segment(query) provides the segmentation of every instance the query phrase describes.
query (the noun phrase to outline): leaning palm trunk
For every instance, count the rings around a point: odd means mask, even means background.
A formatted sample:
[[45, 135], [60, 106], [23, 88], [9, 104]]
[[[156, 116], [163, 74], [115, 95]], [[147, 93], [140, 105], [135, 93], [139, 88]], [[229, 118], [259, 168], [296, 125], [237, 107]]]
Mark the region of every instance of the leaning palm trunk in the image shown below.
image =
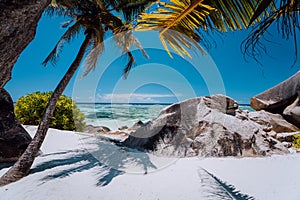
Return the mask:
[[49, 101], [41, 121], [39, 125], [36, 133], [33, 139], [25, 151], [19, 159], [0, 179], [0, 186], [2, 186], [16, 181], [24, 177], [28, 174], [33, 163], [34, 159], [38, 152], [44, 140], [50, 124], [57, 102], [59, 98], [62, 94], [71, 79], [78, 68], [88, 46], [90, 42], [91, 38], [91, 34], [87, 34], [86, 38], [82, 44], [78, 53], [75, 59], [66, 73], [56, 88], [51, 97]]

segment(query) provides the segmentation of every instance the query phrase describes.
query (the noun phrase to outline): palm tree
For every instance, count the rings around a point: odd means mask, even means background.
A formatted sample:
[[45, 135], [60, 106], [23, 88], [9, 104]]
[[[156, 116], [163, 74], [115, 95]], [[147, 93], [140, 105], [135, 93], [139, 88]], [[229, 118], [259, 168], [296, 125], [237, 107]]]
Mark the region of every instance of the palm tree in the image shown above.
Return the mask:
[[[102, 42], [107, 29], [113, 34], [121, 34], [116, 43], [123, 48], [123, 52], [130, 58], [124, 70], [125, 78], [135, 61], [133, 55], [130, 51], [130, 45], [135, 43], [138, 47], [142, 47], [139, 43], [131, 34], [131, 20], [151, 2], [150, 8], [158, 8], [150, 13], [149, 10], [139, 16], [136, 26], [136, 30], [158, 30], [160, 33], [160, 40], [171, 57], [169, 46], [182, 56], [190, 56], [187, 50], [194, 46], [204, 53], [206, 52], [198, 43], [209, 45], [205, 36], [215, 32], [223, 32], [243, 29], [248, 27], [253, 22], [259, 22], [266, 25], [261, 27], [256, 35], [259, 38], [272, 21], [266, 19], [277, 19], [294, 13], [299, 14], [299, 0], [281, 0], [283, 5], [277, 10], [274, 1], [266, 0], [217, 0], [213, 1], [209, 0], [172, 0], [163, 2], [156, 0], [138, 0], [134, 1], [130, 0], [125, 1], [111, 0], [91, 0], [87, 1], [81, 0], [57, 0], [52, 4], [58, 6], [53, 11], [59, 14], [69, 16], [76, 20], [63, 36], [50, 54], [45, 60], [44, 64], [51, 62], [55, 63], [58, 53], [64, 41], [68, 42], [83, 29], [85, 32], [85, 38], [77, 55], [70, 68], [57, 87], [51, 98], [33, 141], [19, 160], [0, 180], [0, 185], [6, 184], [19, 179], [27, 174], [34, 159], [45, 137], [54, 108], [57, 100], [65, 88], [78, 67], [86, 52], [90, 48], [87, 57], [87, 69], [85, 75], [94, 69], [98, 56], [104, 49]], [[123, 13], [123, 17], [127, 23], [125, 23], [119, 18], [114, 15], [116, 13]], [[179, 36], [169, 30], [174, 30], [184, 34]], [[297, 17], [292, 24], [299, 28]], [[119, 38], [123, 38], [129, 38], [131, 42]], [[71, 21], [64, 26], [70, 25]], [[287, 34], [284, 30], [282, 34]], [[286, 21], [282, 24], [290, 22]]]
[[[64, 27], [71, 25], [64, 34], [46, 59], [43, 64], [50, 62], [55, 63], [64, 42], [70, 42], [80, 31], [84, 30], [85, 38], [80, 48], [76, 57], [67, 72], [58, 85], [50, 99], [35, 136], [25, 152], [10, 170], [0, 178], [0, 185], [7, 184], [17, 180], [27, 175], [36, 155], [42, 144], [46, 135], [49, 126], [50, 120], [53, 114], [57, 100], [64, 90], [87, 52], [87, 67], [85, 75], [94, 69], [98, 58], [104, 48], [103, 43], [104, 36], [108, 31], [117, 36], [117, 44], [123, 48], [123, 52], [129, 57], [129, 61], [125, 67], [124, 72], [125, 78], [135, 61], [133, 55], [130, 51], [130, 45], [135, 44], [140, 48], [142, 47], [137, 40], [132, 36], [130, 22], [141, 11], [145, 9], [148, 4], [152, 2], [160, 7], [157, 12], [151, 13], [145, 13], [141, 15], [137, 25], [137, 30], [160, 30], [160, 37], [167, 51], [171, 55], [167, 45], [168, 45], [181, 55], [190, 55], [184, 48], [190, 48], [194, 45], [204, 53], [205, 52], [198, 43], [204, 40], [202, 31], [223, 31], [240, 29], [248, 25], [256, 1], [252, 0], [244, 0], [240, 1], [224, 0], [215, 1], [203, 0], [171, 0], [170, 3], [157, 1], [135, 0], [120, 1], [114, 0], [92, 0], [88, 1], [78, 0], [52, 0], [52, 6], [47, 12], [68, 16], [73, 19], [66, 23]], [[175, 30], [183, 33], [187, 36], [181, 37], [175, 34], [171, 34], [168, 30]], [[114, 15], [116, 13], [123, 13], [124, 23], [121, 19]], [[187, 40], [191, 38], [194, 40]]]
[[[58, 100], [79, 66], [85, 55], [87, 53], [86, 71], [84, 75], [87, 75], [91, 70], [95, 68], [98, 58], [101, 54], [104, 48], [103, 42], [105, 34], [112, 34], [117, 36], [117, 45], [121, 47], [124, 53], [129, 57], [129, 61], [125, 67], [124, 72], [125, 78], [135, 61], [133, 55], [130, 51], [130, 46], [134, 44], [141, 48], [139, 42], [132, 36], [132, 32], [128, 23], [132, 19], [147, 6], [148, 2], [139, 0], [134, 1], [130, 0], [126, 1], [106, 0], [101, 1], [97, 0], [84, 1], [80, 0], [57, 0], [52, 2], [51, 6], [47, 13], [67, 16], [73, 18], [62, 26], [65, 27], [71, 25], [63, 35], [43, 63], [45, 65], [49, 62], [55, 63], [62, 47], [65, 42], [69, 42], [84, 29], [85, 38], [75, 58], [68, 70], [55, 89], [50, 99], [36, 133], [32, 141], [19, 159], [0, 179], [0, 186], [16, 181], [27, 175], [34, 160], [45, 138], [56, 104]], [[124, 22], [114, 13], [123, 14]], [[144, 54], [146, 55], [145, 51], [141, 49]], [[124, 40], [125, 36], [128, 40]]]

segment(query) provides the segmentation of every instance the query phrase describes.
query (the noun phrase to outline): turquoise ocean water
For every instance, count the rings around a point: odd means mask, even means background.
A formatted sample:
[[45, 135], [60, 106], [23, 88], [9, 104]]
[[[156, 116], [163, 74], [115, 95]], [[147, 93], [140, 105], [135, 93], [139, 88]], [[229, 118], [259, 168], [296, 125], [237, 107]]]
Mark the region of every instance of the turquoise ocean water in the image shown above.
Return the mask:
[[[139, 121], [146, 122], [156, 118], [162, 109], [170, 105], [171, 104], [111, 104], [83, 104], [81, 103], [77, 105], [81, 111], [86, 115], [86, 123], [96, 126], [104, 126], [108, 127], [113, 130], [117, 130], [119, 127], [126, 126], [131, 127], [135, 123]], [[254, 110], [248, 105], [240, 105], [240, 109], [252, 111]]]

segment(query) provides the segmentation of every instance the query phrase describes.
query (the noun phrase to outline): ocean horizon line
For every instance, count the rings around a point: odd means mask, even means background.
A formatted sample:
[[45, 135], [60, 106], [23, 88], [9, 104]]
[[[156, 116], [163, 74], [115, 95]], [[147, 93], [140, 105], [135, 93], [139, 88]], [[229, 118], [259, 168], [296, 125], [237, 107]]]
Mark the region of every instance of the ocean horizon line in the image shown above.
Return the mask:
[[[175, 104], [180, 102], [169, 103], [155, 102], [118, 102], [114, 103], [110, 102], [76, 102], [76, 104], [88, 104], [109, 105], [109, 104], [122, 105], [126, 104], [133, 105], [170, 105]], [[238, 103], [240, 107], [241, 106], [250, 106], [250, 104], [240, 103]]]

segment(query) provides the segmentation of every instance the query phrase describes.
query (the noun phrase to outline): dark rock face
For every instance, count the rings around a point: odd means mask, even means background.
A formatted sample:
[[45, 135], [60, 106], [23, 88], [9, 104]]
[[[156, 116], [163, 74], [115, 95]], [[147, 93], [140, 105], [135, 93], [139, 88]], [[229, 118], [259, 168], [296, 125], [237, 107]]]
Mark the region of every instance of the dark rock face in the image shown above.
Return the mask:
[[20, 124], [16, 118], [13, 111], [14, 109], [12, 100], [9, 94], [2, 88], [0, 88], [0, 162], [11, 162], [16, 161], [20, 157], [27, 147], [31, 141], [31, 137], [26, 131]]
[[300, 99], [299, 101], [300, 95], [299, 97], [300, 90], [296, 99], [291, 105], [290, 105], [285, 108], [283, 112], [283, 116], [289, 121], [294, 124], [298, 127], [300, 127]]
[[50, 4], [51, 0], [29, 0], [23, 1], [9, 0], [0, 0], [0, 24], [0, 80], [0, 156], [0, 162], [9, 162], [17, 160], [18, 158], [23, 152], [31, 141], [31, 137], [29, 135], [16, 119], [13, 112], [13, 104], [9, 95], [3, 88], [6, 83], [11, 79], [11, 75], [12, 69], [19, 56], [26, 47], [33, 39], [35, 35], [38, 22], [45, 8]]
[[9, 0], [0, 0], [0, 42], [0, 84], [0, 88], [4, 87], [7, 81], [9, 81], [11, 77], [11, 72], [14, 65], [19, 56], [26, 46], [31, 42], [35, 35], [38, 22], [46, 6], [48, 6], [51, 0], [29, 0], [23, 1]]
[[299, 100], [300, 90], [300, 70], [297, 73], [288, 79], [270, 89], [263, 92], [251, 98], [251, 102], [250, 103], [252, 108], [256, 110], [266, 110], [266, 111], [283, 115], [285, 119], [300, 128], [300, 104]]
[[[220, 157], [225, 156], [263, 156], [273, 154], [279, 154], [288, 153], [288, 149], [278, 141], [266, 133], [268, 131], [281, 130], [277, 127], [275, 122], [270, 123], [270, 117], [263, 120], [265, 122], [260, 124], [251, 119], [249, 112], [237, 109], [238, 105], [235, 101], [228, 97], [221, 95], [214, 95], [210, 97], [202, 97], [190, 99], [180, 103], [172, 105], [164, 109], [156, 119], [145, 124], [128, 137], [124, 142], [126, 146], [140, 149], [153, 151], [161, 155], [169, 155], [182, 157], [185, 156], [203, 156], [207, 157], [212, 156]], [[274, 124], [267, 131], [265, 130], [267, 124]]]
[[256, 110], [265, 110], [273, 113], [277, 113], [282, 114], [284, 109], [293, 102], [294, 102], [297, 97], [298, 93], [300, 90], [300, 71], [288, 79], [277, 85], [251, 98], [251, 99], [250, 103], [252, 108]]

